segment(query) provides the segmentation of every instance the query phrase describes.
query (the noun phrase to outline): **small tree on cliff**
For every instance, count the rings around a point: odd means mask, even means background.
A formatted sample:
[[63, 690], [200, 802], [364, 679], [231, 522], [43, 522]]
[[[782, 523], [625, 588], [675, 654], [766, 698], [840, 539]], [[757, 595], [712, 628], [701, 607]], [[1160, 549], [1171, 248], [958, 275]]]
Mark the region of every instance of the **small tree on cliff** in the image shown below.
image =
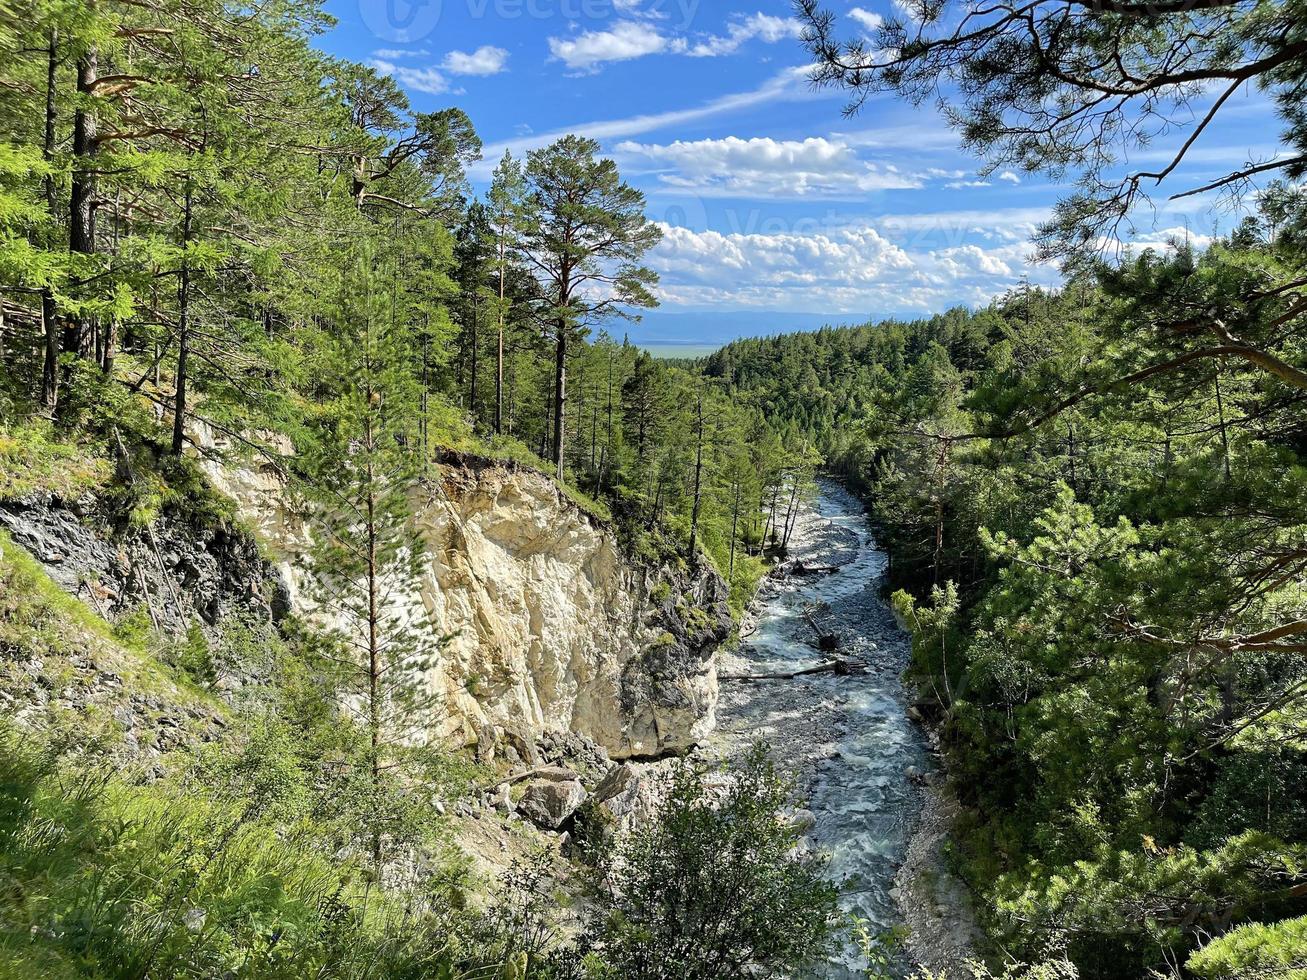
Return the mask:
[[788, 975], [826, 952], [839, 926], [838, 889], [823, 877], [823, 861], [795, 851], [802, 833], [783, 813], [792, 802], [792, 785], [776, 772], [759, 743], [735, 773], [731, 787], [720, 797], [706, 786], [705, 771], [683, 761], [671, 774], [668, 794], [655, 819], [633, 833], [609, 860], [607, 907], [600, 942], [607, 961], [623, 980], [727, 980], [764, 975]]
[[356, 722], [362, 738], [341, 737], [341, 808], [353, 810], [357, 829], [379, 873], [388, 844], [408, 835], [410, 823], [397, 778], [412, 759], [410, 748], [433, 701], [421, 681], [439, 647], [439, 638], [429, 630], [424, 608], [414, 601], [421, 547], [411, 523], [411, 498], [420, 481], [423, 461], [416, 449], [422, 397], [412, 367], [413, 333], [379, 286], [374, 256], [362, 253], [342, 279], [331, 319], [322, 319], [310, 350], [324, 397], [317, 407], [306, 485], [316, 516], [313, 558], [317, 600], [336, 643], [335, 664], [343, 710]]

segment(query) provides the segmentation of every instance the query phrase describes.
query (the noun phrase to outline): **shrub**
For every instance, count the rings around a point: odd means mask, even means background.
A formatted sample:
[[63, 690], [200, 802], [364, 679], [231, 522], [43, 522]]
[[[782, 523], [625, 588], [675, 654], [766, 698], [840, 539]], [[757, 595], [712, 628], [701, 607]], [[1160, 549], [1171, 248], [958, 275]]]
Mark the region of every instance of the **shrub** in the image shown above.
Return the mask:
[[792, 802], [792, 785], [776, 773], [761, 744], [752, 751], [719, 798], [708, 786], [705, 770], [684, 761], [669, 776], [666, 796], [654, 820], [619, 845], [605, 863], [609, 885], [598, 943], [617, 975], [627, 980], [720, 980], [795, 972], [825, 952], [835, 938], [838, 923], [837, 888], [823, 877], [824, 861], [797, 851], [800, 833], [783, 813]]

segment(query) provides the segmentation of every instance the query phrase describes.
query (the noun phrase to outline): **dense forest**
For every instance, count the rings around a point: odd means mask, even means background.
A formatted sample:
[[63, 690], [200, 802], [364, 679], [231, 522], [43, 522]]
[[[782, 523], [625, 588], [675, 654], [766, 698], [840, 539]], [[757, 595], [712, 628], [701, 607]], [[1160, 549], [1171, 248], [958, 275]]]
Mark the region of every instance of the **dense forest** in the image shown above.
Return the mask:
[[[316, 522], [319, 607], [360, 628], [361, 643], [298, 623], [234, 625], [216, 646], [196, 627], [169, 632], [150, 602], [115, 624], [57, 590], [34, 561], [0, 533], [0, 863], [0, 976], [638, 977], [779, 968], [822, 951], [835, 933], [834, 894], [814, 860], [794, 856], [798, 831], [774, 819], [790, 788], [761, 758], [742, 773], [734, 809], [706, 796], [698, 768], [680, 769], [662, 822], [632, 839], [583, 933], [559, 896], [553, 872], [528, 861], [496, 883], [475, 878], [450, 842], [447, 810], [495, 774], [449, 746], [414, 743], [429, 701], [407, 669], [436, 655], [441, 639], [405, 629], [387, 603], [398, 577], [414, 573], [409, 500], [438, 486], [437, 464], [453, 452], [547, 472], [561, 491], [651, 567], [713, 565], [728, 582], [737, 614], [764, 570], [764, 541], [784, 543], [818, 459], [793, 429], [773, 428], [759, 405], [695, 372], [662, 364], [609, 332], [655, 301], [643, 256], [660, 238], [641, 197], [591, 140], [569, 136], [520, 160], [505, 155], [481, 200], [465, 178], [482, 145], [463, 111], [415, 112], [391, 77], [317, 52], [312, 42], [330, 22], [315, 3], [103, 2], [0, 6], [0, 500], [96, 500], [120, 526], [153, 535], [161, 517], [224, 535], [234, 516], [199, 473], [202, 460], [270, 466]], [[85, 663], [86, 651], [133, 663], [134, 697], [181, 699], [188, 719], [214, 717], [227, 734], [161, 775], [122, 764], [122, 723], [14, 701], [30, 679]], [[713, 880], [758, 873], [758, 901], [687, 944], [686, 917], [703, 917], [713, 895], [663, 894], [668, 869], [685, 865]], [[214, 693], [214, 661], [227, 656], [260, 663], [267, 689], [235, 710]], [[728, 947], [742, 934], [753, 937], [743, 959]]]
[[178, 458], [193, 445], [192, 423], [200, 422], [267, 455], [274, 450], [251, 432], [291, 433], [296, 455], [285, 463], [312, 483], [334, 452], [372, 424], [419, 458], [448, 446], [535, 462], [633, 533], [667, 539], [639, 543], [650, 554], [708, 552], [746, 596], [760, 566], [752, 560], [812, 463], [791, 433], [772, 431], [758, 407], [612, 338], [622, 320], [653, 304], [654, 273], [639, 263], [661, 234], [644, 216], [644, 200], [588, 140], [570, 136], [521, 160], [505, 156], [483, 201], [473, 198], [464, 173], [482, 147], [471, 122], [459, 109], [415, 114], [394, 80], [367, 67], [326, 58], [310, 45], [328, 19], [312, 4], [278, 3], [251, 11], [224, 5], [110, 3], [94, 7], [52, 4], [4, 24], [4, 145], [0, 171], [5, 418], [47, 418], [63, 429], [106, 439], [110, 431]]

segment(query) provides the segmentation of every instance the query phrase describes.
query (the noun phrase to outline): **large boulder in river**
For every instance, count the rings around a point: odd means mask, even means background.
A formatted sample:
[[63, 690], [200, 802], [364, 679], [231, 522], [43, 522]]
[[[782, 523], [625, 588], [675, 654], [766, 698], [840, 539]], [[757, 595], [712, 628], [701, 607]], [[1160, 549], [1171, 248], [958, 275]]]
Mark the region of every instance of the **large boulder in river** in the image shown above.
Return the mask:
[[558, 781], [537, 780], [528, 785], [518, 805], [518, 813], [543, 829], [556, 830], [580, 807], [587, 797], [587, 793], [579, 780]]

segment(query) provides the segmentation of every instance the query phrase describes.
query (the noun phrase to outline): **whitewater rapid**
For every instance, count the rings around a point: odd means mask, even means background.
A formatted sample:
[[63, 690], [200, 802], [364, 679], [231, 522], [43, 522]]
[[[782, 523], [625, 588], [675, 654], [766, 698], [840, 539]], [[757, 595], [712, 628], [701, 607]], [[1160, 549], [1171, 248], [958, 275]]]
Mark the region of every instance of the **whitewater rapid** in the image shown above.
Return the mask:
[[[844, 910], [863, 919], [872, 933], [902, 924], [892, 890], [921, 805], [921, 792], [911, 776], [928, 771], [931, 764], [923, 734], [907, 715], [908, 700], [901, 679], [911, 649], [880, 592], [888, 558], [875, 542], [859, 501], [836, 483], [822, 481], [817, 498], [800, 515], [791, 541], [790, 559], [812, 566], [836, 566], [834, 573], [769, 579], [756, 599], [741, 647], [719, 659], [719, 673], [724, 676], [716, 732], [706, 749], [713, 756], [728, 759], [741, 755], [757, 738], [767, 742], [778, 765], [793, 777], [813, 817], [807, 844], [829, 855], [829, 875], [841, 885]], [[804, 609], [812, 611], [823, 631], [839, 636], [839, 655], [867, 661], [867, 674], [848, 676], [820, 674], [784, 680], [740, 681], [730, 677], [791, 672], [830, 661], [832, 653], [820, 651]], [[840, 980], [860, 976], [855, 951], [849, 947], [816, 974]]]

